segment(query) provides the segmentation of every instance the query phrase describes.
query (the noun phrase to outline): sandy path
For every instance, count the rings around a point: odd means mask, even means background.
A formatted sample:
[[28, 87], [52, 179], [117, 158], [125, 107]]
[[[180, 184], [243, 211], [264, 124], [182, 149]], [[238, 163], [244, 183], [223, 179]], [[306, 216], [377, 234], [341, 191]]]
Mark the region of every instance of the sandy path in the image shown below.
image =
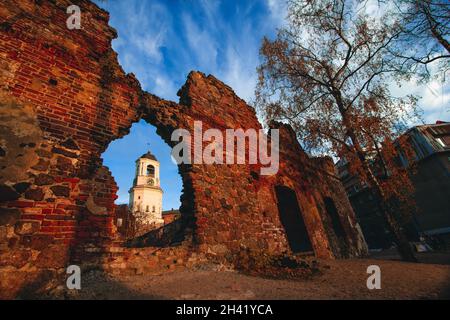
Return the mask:
[[[248, 276], [236, 272], [216, 271], [208, 270], [202, 271], [182, 270], [160, 275], [123, 276], [107, 277], [96, 270], [82, 276], [82, 290], [75, 295], [67, 296], [72, 298], [107, 299], [423, 299], [450, 298], [450, 266], [446, 265], [420, 264], [405, 263], [396, 261], [374, 260], [340, 260], [326, 262], [329, 268], [324, 270], [324, 274], [308, 280], [274, 280]], [[382, 288], [378, 290], [368, 290], [366, 286], [367, 274], [367, 266], [373, 264], [379, 265], [381, 269], [381, 282]]]

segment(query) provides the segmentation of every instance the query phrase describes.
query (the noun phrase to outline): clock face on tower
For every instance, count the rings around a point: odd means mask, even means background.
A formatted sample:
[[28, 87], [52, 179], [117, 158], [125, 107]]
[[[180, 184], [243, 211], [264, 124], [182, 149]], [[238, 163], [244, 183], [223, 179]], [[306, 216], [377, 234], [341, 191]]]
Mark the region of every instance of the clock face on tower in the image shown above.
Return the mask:
[[147, 180], [147, 185], [152, 186], [154, 185], [154, 179], [150, 178]]

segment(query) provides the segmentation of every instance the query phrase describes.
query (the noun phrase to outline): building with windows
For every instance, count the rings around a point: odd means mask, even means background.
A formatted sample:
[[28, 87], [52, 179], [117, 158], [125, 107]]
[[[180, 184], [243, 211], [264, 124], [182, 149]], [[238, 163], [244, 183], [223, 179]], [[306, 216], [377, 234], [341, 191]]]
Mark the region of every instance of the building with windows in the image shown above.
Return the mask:
[[[428, 236], [438, 237], [450, 244], [450, 123], [442, 122], [438, 121], [436, 124], [424, 125], [414, 127], [407, 131], [410, 142], [414, 149], [417, 163], [417, 172], [412, 177], [415, 188], [415, 198], [419, 212], [414, 217], [414, 225], [419, 233]], [[403, 159], [401, 159], [403, 165], [407, 167], [408, 163]]]
[[160, 185], [160, 164], [154, 155], [149, 151], [136, 160], [136, 170], [133, 185], [129, 192], [130, 196], [129, 205], [130, 210], [140, 224], [149, 225], [163, 225], [164, 221], [162, 217], [162, 203], [163, 191]]
[[[450, 244], [450, 123], [439, 121], [434, 124], [421, 125], [412, 127], [403, 134], [408, 136], [408, 140], [415, 153], [416, 171], [411, 177], [415, 188], [414, 196], [418, 211], [412, 215], [412, 220], [404, 228], [410, 240], [415, 242], [421, 236], [432, 237], [442, 243]], [[341, 159], [337, 164], [340, 178], [343, 183], [362, 229], [367, 242], [370, 248], [386, 248], [392, 244], [392, 239], [385, 227], [384, 219], [378, 208], [378, 200], [366, 185], [361, 183], [358, 178], [350, 173], [345, 159]], [[404, 158], [400, 158], [401, 165], [410, 166]]]

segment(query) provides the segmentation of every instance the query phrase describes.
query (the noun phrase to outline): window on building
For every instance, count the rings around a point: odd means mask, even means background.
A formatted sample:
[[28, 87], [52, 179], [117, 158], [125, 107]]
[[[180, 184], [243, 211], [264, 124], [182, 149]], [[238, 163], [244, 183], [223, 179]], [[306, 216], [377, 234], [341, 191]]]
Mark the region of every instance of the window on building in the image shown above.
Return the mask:
[[444, 142], [441, 138], [436, 138], [436, 141], [443, 147], [445, 147], [446, 146]]
[[147, 168], [147, 176], [151, 176], [154, 177], [155, 175], [155, 167], [152, 165], [148, 165]]
[[146, 212], [149, 212], [149, 206], [147, 204], [146, 208]]
[[155, 212], [155, 206], [152, 207], [152, 212]]

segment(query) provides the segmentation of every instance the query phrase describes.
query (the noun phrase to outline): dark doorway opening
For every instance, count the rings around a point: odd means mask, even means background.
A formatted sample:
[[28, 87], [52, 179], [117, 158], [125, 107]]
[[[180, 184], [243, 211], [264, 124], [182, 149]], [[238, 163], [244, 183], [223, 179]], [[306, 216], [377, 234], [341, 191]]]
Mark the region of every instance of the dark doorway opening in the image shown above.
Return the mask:
[[294, 253], [305, 252], [311, 252], [313, 250], [301, 211], [298, 202], [296, 194], [294, 190], [285, 186], [276, 186], [275, 188], [277, 199], [277, 203], [281, 222], [285, 230], [290, 248]]
[[329, 197], [325, 197], [324, 200], [325, 207], [329, 217], [330, 217], [333, 230], [337, 238], [337, 244], [340, 249], [340, 257], [348, 257], [348, 240], [344, 229], [339, 216], [337, 209], [333, 200]]
[[336, 207], [333, 200], [329, 197], [325, 197], [324, 200], [326, 210], [330, 218], [331, 218], [332, 226], [336, 236], [339, 238], [344, 238], [345, 240], [345, 232], [343, 227]]

